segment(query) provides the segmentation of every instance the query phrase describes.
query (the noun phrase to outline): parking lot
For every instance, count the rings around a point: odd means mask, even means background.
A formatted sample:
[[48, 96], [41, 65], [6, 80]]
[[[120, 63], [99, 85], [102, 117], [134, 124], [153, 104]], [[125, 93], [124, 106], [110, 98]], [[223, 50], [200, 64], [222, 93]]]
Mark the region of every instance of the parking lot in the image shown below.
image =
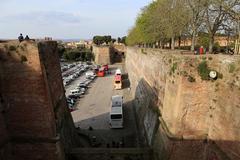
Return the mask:
[[[119, 63], [119, 65], [113, 65], [109, 66], [109, 70], [111, 74], [108, 74], [104, 77], [98, 77], [93, 80], [89, 85], [84, 95], [81, 95], [81, 97], [74, 106], [75, 110], [71, 112], [75, 125], [79, 130], [80, 133], [86, 135], [90, 138], [93, 137], [97, 137], [97, 142], [98, 140], [100, 146], [106, 147], [108, 145], [113, 145], [112, 143], [125, 141], [125, 146], [131, 147], [135, 147], [137, 144], [137, 131], [135, 123], [134, 113], [132, 108], [131, 101], [127, 95], [129, 91], [125, 88], [121, 90], [115, 90], [113, 86], [114, 74], [117, 68], [119, 68], [124, 72], [122, 67]], [[123, 95], [124, 97], [123, 113], [124, 117], [124, 129], [111, 129], [109, 125], [109, 113], [111, 106], [111, 97], [114, 95]], [[65, 87], [66, 91], [66, 95], [70, 95], [70, 90], [74, 89], [79, 83], [86, 80], [85, 72], [81, 76], [75, 79], [70, 84]]]

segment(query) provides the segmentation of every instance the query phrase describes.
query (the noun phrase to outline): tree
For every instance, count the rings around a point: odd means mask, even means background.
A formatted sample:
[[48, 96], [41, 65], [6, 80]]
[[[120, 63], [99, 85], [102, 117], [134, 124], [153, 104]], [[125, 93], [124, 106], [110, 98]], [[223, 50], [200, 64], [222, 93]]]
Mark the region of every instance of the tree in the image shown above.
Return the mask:
[[126, 36], [125, 36], [121, 38], [121, 43], [126, 44]]
[[[187, 16], [188, 16], [186, 8], [184, 8], [184, 1], [182, 0], [175, 1], [175, 5], [169, 4], [169, 0], [156, 0], [158, 1], [154, 1], [143, 9], [141, 14], [138, 17], [136, 21], [135, 27], [131, 30], [130, 31], [127, 39], [127, 43], [137, 43], [153, 44], [154, 43], [165, 40], [167, 38], [171, 38], [172, 40], [172, 49], [174, 49], [174, 39], [176, 36], [180, 36], [182, 32], [186, 26], [187, 22]], [[134, 38], [133, 36], [137, 36], [139, 38]]]
[[113, 38], [112, 41], [112, 43], [115, 43], [116, 41], [117, 40]]
[[93, 38], [93, 42], [97, 45], [99, 45], [103, 44], [105, 40], [103, 36], [94, 36]]
[[59, 43], [58, 43], [57, 48], [58, 48], [58, 52], [60, 59], [64, 54], [65, 50], [66, 50], [63, 44]]
[[119, 43], [121, 42], [121, 38], [119, 36], [117, 39], [118, 44]]
[[209, 52], [211, 53], [213, 52], [214, 38], [218, 30], [224, 29], [220, 27], [224, 27], [224, 22], [226, 22], [228, 20], [229, 16], [225, 11], [224, 13], [223, 5], [223, 1], [213, 0], [209, 0], [206, 4], [206, 10], [205, 8], [206, 13], [204, 19], [206, 28], [208, 32], [209, 36]]
[[[151, 46], [154, 44], [158, 44], [160, 46], [167, 41], [171, 40], [170, 44], [172, 49], [174, 49], [175, 39], [179, 37], [179, 46], [181, 45], [181, 36], [189, 36], [189, 32], [190, 34], [192, 43], [191, 48], [192, 52], [194, 50], [197, 36], [200, 31], [207, 32], [209, 45], [208, 46], [210, 52], [212, 52], [214, 43], [214, 38], [219, 31], [233, 31], [234, 21], [240, 23], [239, 13], [240, 9], [239, 0], [170, 0], [155, 0], [148, 5], [142, 9], [136, 20], [135, 25], [129, 30], [128, 35], [126, 41], [128, 45]], [[122, 39], [118, 38], [118, 43]], [[240, 38], [240, 31], [239, 36]]]
[[104, 36], [104, 42], [107, 44], [112, 41], [112, 40], [111, 36]]
[[196, 36], [203, 21], [203, 18], [205, 14], [204, 5], [206, 4], [206, 0], [187, 0], [188, 13], [190, 14], [189, 19], [189, 29], [188, 27], [191, 37], [191, 51], [194, 51], [195, 47], [196, 40]]

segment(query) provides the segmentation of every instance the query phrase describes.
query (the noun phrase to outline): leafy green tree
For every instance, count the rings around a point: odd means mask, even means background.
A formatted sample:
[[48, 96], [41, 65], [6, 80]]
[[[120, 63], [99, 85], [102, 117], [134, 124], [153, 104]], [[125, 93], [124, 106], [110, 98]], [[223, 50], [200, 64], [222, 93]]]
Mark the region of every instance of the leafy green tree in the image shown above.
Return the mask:
[[103, 44], [105, 40], [103, 36], [94, 36], [93, 38], [93, 42], [97, 45], [99, 45]]
[[116, 41], [117, 40], [113, 38], [112, 41], [112, 43], [115, 43]]
[[63, 44], [59, 43], [58, 43], [57, 47], [58, 51], [58, 54], [60, 58], [64, 56], [63, 55], [66, 49], [65, 48]]
[[93, 60], [94, 56], [92, 52], [86, 52], [86, 57], [85, 57], [87, 62], [88, 61], [94, 60], [94, 58]]
[[121, 43], [121, 38], [119, 36], [117, 39], [118, 44], [119, 43]]
[[112, 41], [112, 40], [111, 36], [104, 36], [104, 40], [106, 44], [107, 44]]

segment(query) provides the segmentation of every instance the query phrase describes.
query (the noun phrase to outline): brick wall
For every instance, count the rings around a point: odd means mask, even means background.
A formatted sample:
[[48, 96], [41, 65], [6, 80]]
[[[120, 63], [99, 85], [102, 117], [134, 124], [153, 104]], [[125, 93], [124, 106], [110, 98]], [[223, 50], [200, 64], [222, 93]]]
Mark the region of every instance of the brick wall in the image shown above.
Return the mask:
[[[134, 98], [134, 102], [141, 134], [145, 136], [147, 144], [153, 146], [159, 159], [180, 160], [184, 159], [187, 160], [208, 160], [212, 159], [223, 160], [227, 159], [236, 160], [240, 158], [240, 129], [236, 126], [240, 125], [240, 120], [239, 116], [240, 112], [239, 104], [240, 86], [239, 80], [240, 70], [240, 56], [218, 55], [206, 55], [202, 56], [192, 55], [181, 55], [179, 51], [173, 51], [153, 49], [147, 49], [127, 48], [126, 66], [131, 84], [131, 90]], [[220, 73], [218, 80], [202, 80], [198, 72], [198, 65], [204, 61], [207, 63], [209, 68]], [[189, 80], [190, 75], [195, 81]]]
[[[11, 140], [12, 151], [11, 153], [14, 159], [21, 160], [44, 160], [65, 159], [64, 152], [63, 150], [71, 147], [77, 141], [73, 140], [74, 130], [73, 122], [70, 114], [67, 108], [65, 97], [57, 51], [57, 46], [56, 42], [41, 42], [37, 43], [29, 41], [25, 41], [21, 43], [13, 41], [6, 43], [0, 43], [0, 50], [1, 78], [0, 80], [4, 111], [5, 122], [5, 126], [7, 126], [8, 135]], [[0, 124], [0, 127], [4, 127], [4, 124]]]
[[112, 57], [113, 53], [112, 55], [113, 52], [112, 47], [108, 46], [93, 46], [93, 51], [95, 59], [95, 63], [98, 64], [111, 64], [112, 62]]

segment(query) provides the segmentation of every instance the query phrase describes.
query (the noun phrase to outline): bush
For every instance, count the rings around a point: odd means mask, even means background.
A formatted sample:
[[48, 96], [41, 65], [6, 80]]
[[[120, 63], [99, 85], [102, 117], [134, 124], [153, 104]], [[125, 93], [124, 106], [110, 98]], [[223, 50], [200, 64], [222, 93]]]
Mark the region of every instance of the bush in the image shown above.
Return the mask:
[[223, 78], [223, 74], [218, 72], [217, 71], [218, 77], [218, 78], [222, 79]]
[[209, 80], [209, 77], [210, 69], [209, 69], [206, 61], [202, 61], [198, 66], [198, 70], [199, 76], [200, 76], [202, 80]]
[[233, 73], [235, 69], [235, 65], [231, 63], [229, 66], [229, 73]]
[[16, 49], [16, 47], [14, 46], [10, 46], [9, 49], [11, 51], [15, 51]]
[[191, 82], [195, 82], [196, 81], [195, 78], [189, 75], [188, 77], [188, 81]]
[[143, 54], [147, 54], [142, 47], [141, 52]]
[[177, 68], [177, 63], [176, 62], [174, 63], [173, 64], [171, 68], [171, 73], [175, 73], [175, 71]]
[[208, 57], [208, 60], [212, 61], [210, 60], [214, 59], [212, 57]]
[[27, 61], [27, 57], [23, 55], [21, 55], [21, 63], [26, 62]]

